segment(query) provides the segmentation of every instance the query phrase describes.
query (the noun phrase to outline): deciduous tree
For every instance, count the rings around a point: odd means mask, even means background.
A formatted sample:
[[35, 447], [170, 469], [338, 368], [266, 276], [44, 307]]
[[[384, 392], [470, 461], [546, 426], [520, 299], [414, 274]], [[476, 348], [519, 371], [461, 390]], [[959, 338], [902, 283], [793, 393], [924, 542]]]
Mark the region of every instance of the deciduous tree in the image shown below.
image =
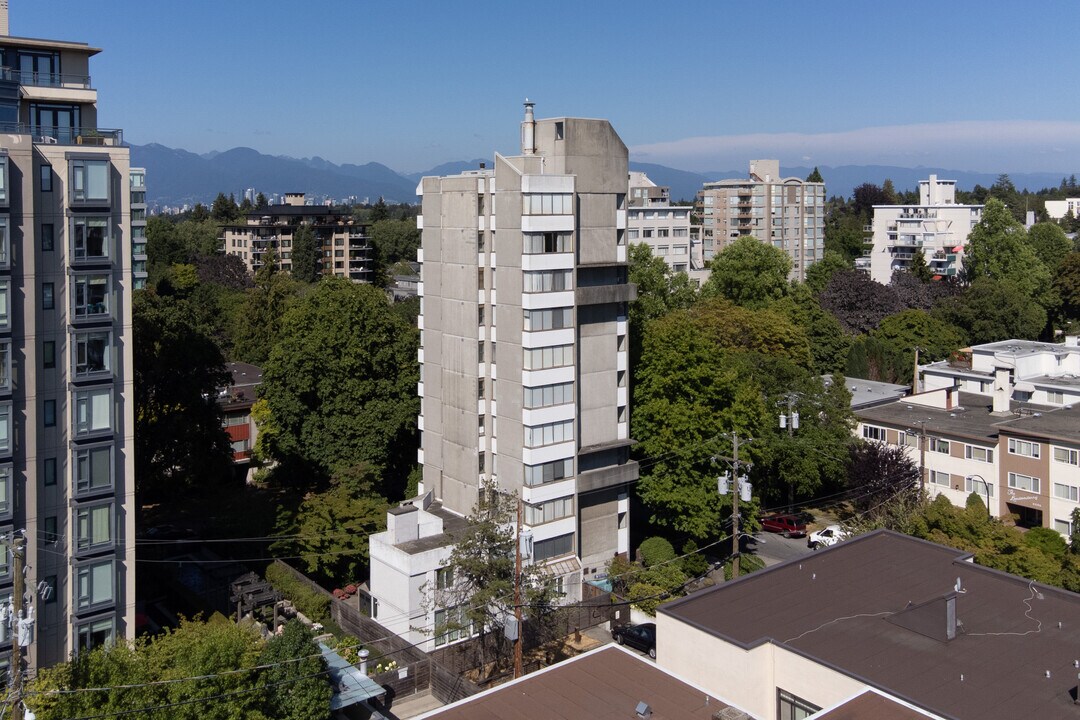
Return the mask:
[[307, 283], [315, 282], [319, 278], [321, 262], [321, 251], [314, 230], [308, 225], [301, 225], [293, 232], [291, 262], [291, 275], [296, 280]]
[[934, 311], [934, 315], [962, 329], [970, 342], [980, 344], [1015, 338], [1022, 339], [1037, 339], [1046, 326], [1047, 314], [1043, 307], [1033, 301], [1010, 281], [999, 281], [989, 278], [979, 278], [961, 295], [945, 301]]
[[712, 261], [710, 277], [702, 288], [702, 297], [724, 297], [739, 305], [750, 307], [760, 307], [783, 296], [788, 291], [788, 276], [792, 266], [791, 258], [783, 251], [767, 243], [763, 243], [752, 236], [742, 236], [717, 255]]
[[388, 497], [401, 497], [405, 479], [414, 462], [416, 417], [419, 409], [415, 389], [420, 376], [417, 362], [418, 330], [405, 324], [391, 309], [384, 293], [373, 286], [355, 284], [340, 278], [326, 278], [286, 311], [279, 337], [265, 365], [260, 397], [265, 399], [274, 431], [268, 449], [278, 461], [297, 460], [312, 473], [327, 478], [339, 469], [367, 462], [385, 479], [378, 491]]
[[822, 308], [833, 314], [847, 332], [855, 334], [868, 333], [876, 327], [882, 319], [903, 309], [897, 295], [891, 288], [871, 280], [867, 274], [853, 270], [843, 270], [833, 273], [825, 290], [819, 294], [818, 298]]

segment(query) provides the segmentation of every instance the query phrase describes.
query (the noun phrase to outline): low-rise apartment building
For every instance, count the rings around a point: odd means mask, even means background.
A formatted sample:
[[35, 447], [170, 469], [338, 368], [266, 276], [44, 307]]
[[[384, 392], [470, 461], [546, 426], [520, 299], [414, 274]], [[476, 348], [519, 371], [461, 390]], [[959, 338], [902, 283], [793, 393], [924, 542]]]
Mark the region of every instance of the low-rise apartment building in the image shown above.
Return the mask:
[[999, 387], [993, 396], [962, 391], [956, 386], [929, 390], [894, 402], [856, 410], [856, 433], [864, 439], [904, 447], [909, 457], [921, 468], [925, 487], [931, 497], [944, 494], [954, 505], [963, 506], [971, 492], [981, 497], [994, 517], [1013, 517], [1020, 527], [1052, 527], [1068, 537], [1072, 529], [1072, 511], [1080, 506], [1080, 407], [1039, 405], [1011, 399], [1008, 371], [1001, 368], [993, 382]]
[[797, 177], [781, 177], [779, 160], [751, 160], [748, 180], [735, 179], [706, 183], [696, 199], [695, 210], [701, 221], [700, 235], [706, 261], [713, 252], [717, 254], [743, 235], [749, 235], [764, 243], [769, 243], [787, 253], [792, 261], [791, 280], [803, 280], [808, 266], [822, 258], [824, 253], [825, 183], [809, 182]]
[[671, 270], [689, 274], [700, 282], [707, 278], [707, 273], [704, 269], [705, 256], [701, 242], [691, 231], [691, 206], [672, 206], [670, 202], [670, 188], [663, 186], [657, 186], [643, 172], [631, 171], [629, 175], [629, 186], [626, 233], [629, 244], [644, 243], [648, 245], [653, 255], [664, 260]]
[[962, 268], [964, 251], [970, 231], [981, 218], [983, 205], [956, 205], [955, 197], [956, 181], [939, 179], [936, 175], [930, 175], [929, 179], [919, 182], [920, 201], [918, 205], [875, 205], [872, 224], [865, 229], [871, 234], [865, 239], [864, 256], [856, 260], [856, 268], [868, 273], [874, 281], [884, 284], [890, 283], [894, 271], [909, 269], [917, 252], [922, 252], [926, 262], [932, 272], [941, 277], [950, 277], [958, 274]]
[[656, 619], [656, 651], [658, 667], [762, 720], [808, 718], [825, 720], [947, 718], [1071, 720], [1077, 716], [1077, 647], [1080, 642], [1080, 595], [974, 564], [970, 554], [881, 529], [660, 606]]
[[953, 358], [919, 367], [923, 387], [928, 390], [944, 387], [959, 387], [965, 391], [990, 396], [1004, 389], [1004, 383], [995, 382], [999, 370], [1004, 370], [1010, 392], [1009, 399], [1024, 403], [1033, 403], [1051, 406], [1064, 406], [1080, 403], [1080, 336], [1065, 337], [1063, 344], [1024, 340], [1009, 340], [972, 346], [955, 353]]
[[250, 272], [254, 274], [263, 266], [267, 253], [273, 251], [282, 270], [292, 272], [293, 236], [299, 226], [308, 226], [314, 233], [321, 258], [319, 262], [321, 274], [345, 278], [359, 282], [371, 282], [374, 277], [374, 250], [369, 239], [367, 226], [357, 223], [349, 211], [325, 206], [306, 205], [304, 193], [290, 193], [285, 195], [285, 202], [247, 213], [245, 224], [223, 226], [220, 240], [223, 252], [241, 258]]
[[253, 450], [257, 435], [257, 427], [251, 416], [251, 409], [257, 399], [257, 391], [262, 379], [262, 369], [252, 364], [239, 362], [228, 362], [227, 368], [231, 376], [231, 384], [227, 387], [221, 388], [218, 394], [218, 403], [224, 413], [223, 425], [231, 443], [234, 465], [245, 470], [250, 468]]

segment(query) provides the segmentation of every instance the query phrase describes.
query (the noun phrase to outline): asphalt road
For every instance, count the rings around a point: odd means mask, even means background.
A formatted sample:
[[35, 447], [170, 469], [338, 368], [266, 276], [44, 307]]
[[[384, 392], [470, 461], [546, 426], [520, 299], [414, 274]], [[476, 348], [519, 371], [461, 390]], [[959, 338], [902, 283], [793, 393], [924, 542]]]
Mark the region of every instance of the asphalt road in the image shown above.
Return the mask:
[[807, 546], [807, 538], [785, 538], [778, 534], [763, 532], [758, 532], [751, 541], [747, 541], [747, 549], [753, 551], [764, 561], [767, 566], [778, 564], [813, 552]]

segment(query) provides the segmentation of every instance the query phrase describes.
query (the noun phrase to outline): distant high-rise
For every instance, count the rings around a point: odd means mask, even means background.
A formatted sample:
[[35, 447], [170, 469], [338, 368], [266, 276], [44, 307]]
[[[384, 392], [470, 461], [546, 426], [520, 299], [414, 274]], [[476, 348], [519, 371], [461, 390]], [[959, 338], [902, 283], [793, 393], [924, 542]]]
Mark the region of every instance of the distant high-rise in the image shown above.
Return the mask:
[[636, 290], [628, 281], [626, 230], [627, 149], [608, 121], [571, 118], [533, 120], [532, 103], [527, 103], [519, 157], [495, 156], [493, 167], [420, 181], [422, 195], [421, 358], [422, 497], [390, 511], [387, 531], [371, 537], [371, 591], [375, 601], [375, 618], [403, 636], [432, 647], [468, 637], [468, 632], [430, 635], [456, 609], [424, 607], [420, 590], [426, 582], [437, 587], [462, 518], [472, 512], [486, 488], [512, 492], [524, 500], [524, 522], [531, 540], [527, 561], [544, 565], [569, 601], [581, 597], [581, 583], [601, 573], [614, 555], [629, 552], [629, 487], [638, 477], [638, 464], [630, 459], [627, 312]]
[[705, 255], [718, 254], [742, 235], [750, 235], [762, 242], [771, 244], [787, 253], [792, 261], [791, 279], [804, 279], [806, 268], [824, 255], [824, 213], [825, 183], [810, 182], [794, 177], [781, 178], [779, 160], [751, 160], [748, 180], [728, 180], [706, 183], [698, 196], [696, 207], [701, 219], [701, 234]]
[[[121, 131], [97, 127], [97, 95], [89, 75], [89, 58], [100, 51], [81, 43], [8, 36], [6, 1], [0, 5], [0, 179], [0, 532], [27, 531], [27, 587], [51, 587], [49, 598], [36, 597], [37, 635], [26, 662], [32, 667], [54, 664], [81, 650], [135, 635], [134, 446], [131, 289], [142, 281], [144, 267], [132, 265], [133, 252], [144, 258], [145, 197], [140, 190], [144, 173], [132, 169]], [[0, 552], [0, 596], [12, 593], [12, 571], [7, 550]], [[10, 641], [0, 644], [0, 659], [7, 656]]]

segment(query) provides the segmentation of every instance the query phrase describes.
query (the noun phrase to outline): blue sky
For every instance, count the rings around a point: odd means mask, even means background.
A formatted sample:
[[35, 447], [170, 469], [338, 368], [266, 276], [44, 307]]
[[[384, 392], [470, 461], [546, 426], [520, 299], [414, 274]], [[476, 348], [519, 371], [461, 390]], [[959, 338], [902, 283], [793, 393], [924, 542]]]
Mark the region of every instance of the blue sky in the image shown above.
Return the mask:
[[201, 153], [246, 145], [262, 152], [356, 163], [378, 161], [400, 171], [421, 171], [444, 161], [491, 157], [493, 152], [515, 152], [524, 96], [537, 102], [537, 115], [609, 118], [636, 159], [697, 171], [743, 169], [751, 157], [777, 157], [786, 165], [890, 164], [994, 172], [1080, 172], [1080, 96], [1074, 88], [1080, 47], [1075, 31], [1076, 1], [910, 0], [901, 3], [770, 0], [683, 2], [580, 0], [570, 3], [447, 0], [371, 1], [107, 0], [10, 0], [10, 28], [12, 35], [82, 41], [104, 49], [90, 63], [104, 127], [122, 127], [133, 144], [156, 142]]

